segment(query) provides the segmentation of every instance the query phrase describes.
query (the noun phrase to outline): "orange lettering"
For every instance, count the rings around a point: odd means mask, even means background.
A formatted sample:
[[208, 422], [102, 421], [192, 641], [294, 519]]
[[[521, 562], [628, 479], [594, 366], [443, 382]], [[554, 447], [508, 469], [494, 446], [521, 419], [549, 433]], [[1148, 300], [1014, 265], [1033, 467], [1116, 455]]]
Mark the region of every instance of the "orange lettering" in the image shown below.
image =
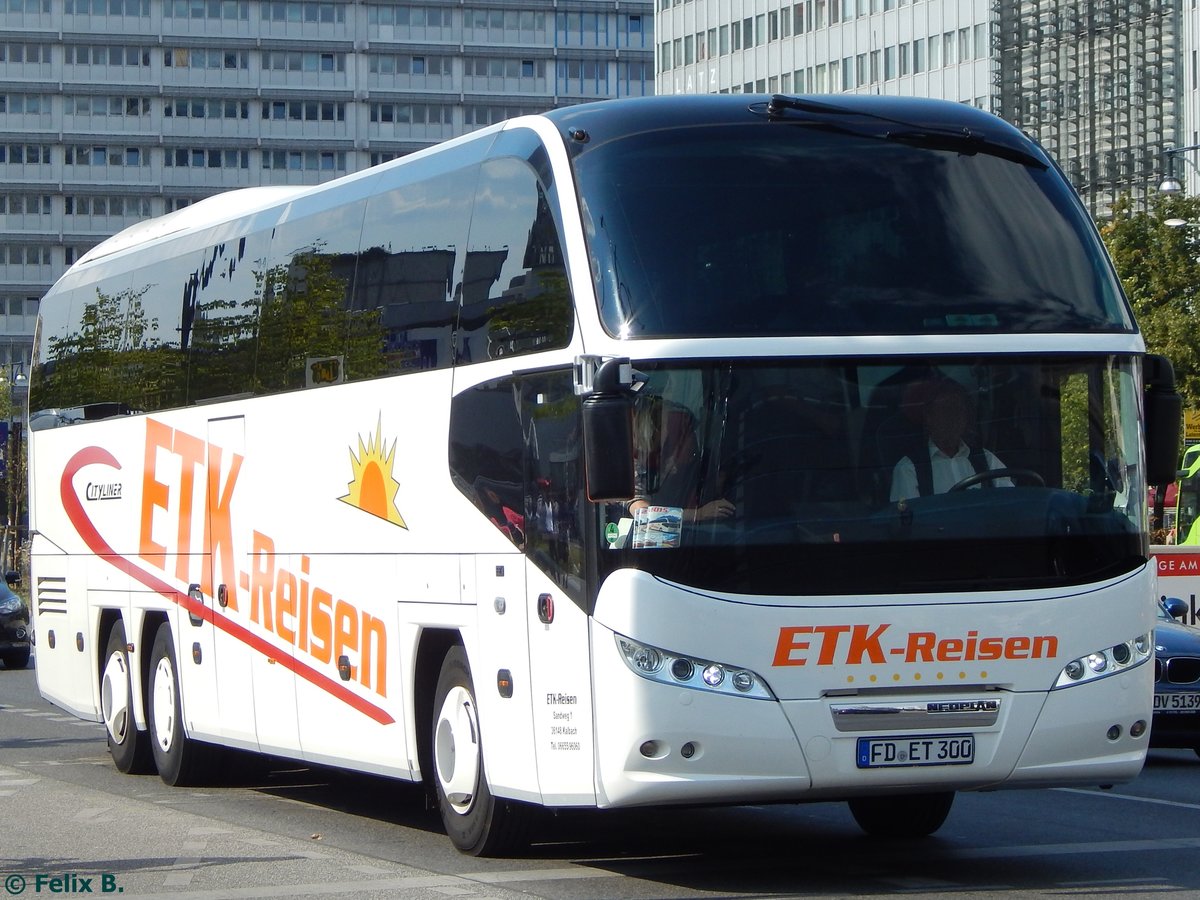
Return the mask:
[[1005, 650], [1005, 657], [1011, 659], [1022, 659], [1029, 658], [1030, 644], [1030, 638], [1021, 636], [1023, 637], [1011, 637], [1006, 641]]
[[274, 545], [272, 540], [259, 532], [254, 530], [250, 587], [250, 617], [253, 622], [261, 622], [268, 630], [272, 630], [271, 595], [274, 578], [273, 565]]
[[812, 629], [813, 633], [822, 635], [821, 647], [817, 665], [832, 665], [835, 660], [835, 653], [840, 636], [850, 631], [850, 626], [842, 625], [838, 626], [817, 626]]
[[161, 569], [165, 568], [166, 547], [152, 539], [154, 508], [168, 509], [169, 490], [167, 485], [155, 480], [155, 474], [158, 449], [170, 451], [172, 430], [167, 426], [152, 419], [147, 419], [140, 529], [140, 547], [139, 554], [142, 558]]
[[220, 571], [220, 581], [226, 585], [229, 608], [234, 611], [238, 609], [230, 506], [234, 489], [243, 460], [242, 456], [233, 454], [229, 473], [224, 484], [220, 483], [222, 449], [209, 443], [209, 461], [207, 475], [206, 528], [211, 555], [211, 565], [202, 572], [201, 585], [205, 594], [213, 596], [213, 572]]
[[363, 612], [361, 682], [365, 688], [371, 688], [372, 643], [374, 643], [378, 654], [378, 669], [375, 690], [381, 696], [386, 697], [386, 632], [382, 621]]
[[358, 618], [356, 609], [350, 604], [342, 600], [338, 600], [334, 610], [334, 626], [335, 630], [333, 656], [335, 663], [345, 654], [347, 650], [357, 652], [359, 647], [358, 638]]
[[810, 626], [804, 627], [786, 627], [780, 628], [776, 651], [772, 666], [802, 666], [806, 664], [806, 659], [802, 656], [794, 659], [793, 654], [797, 651], [807, 650], [810, 646], [810, 642], [796, 640], [796, 636], [802, 634], [812, 634], [814, 629]]
[[311, 618], [312, 624], [312, 640], [310, 644], [310, 652], [315, 658], [324, 663], [329, 663], [331, 659], [332, 643], [332, 595], [319, 588], [315, 588], [312, 595], [313, 599]]
[[176, 430], [171, 448], [181, 459], [182, 466], [179, 498], [178, 521], [178, 537], [176, 549], [176, 577], [182, 582], [190, 582], [191, 527], [196, 467], [203, 463], [204, 445], [202, 441], [182, 431]]
[[286, 616], [294, 621], [296, 612], [296, 598], [297, 588], [295, 576], [286, 570], [281, 568], [278, 573], [275, 585], [275, 631], [290, 644], [296, 644], [296, 633], [285, 620]]

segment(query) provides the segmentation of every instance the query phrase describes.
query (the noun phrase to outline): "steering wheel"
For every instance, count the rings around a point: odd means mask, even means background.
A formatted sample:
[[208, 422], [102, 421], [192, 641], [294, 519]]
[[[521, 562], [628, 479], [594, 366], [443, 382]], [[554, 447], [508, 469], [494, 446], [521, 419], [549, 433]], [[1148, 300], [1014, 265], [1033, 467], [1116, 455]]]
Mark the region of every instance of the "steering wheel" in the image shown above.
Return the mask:
[[1021, 468], [1000, 468], [978, 472], [961, 480], [949, 488], [948, 492], [961, 491], [983, 482], [1007, 477], [1015, 480], [1024, 479], [1038, 486], [1044, 486], [1045, 482], [1042, 476], [1034, 470]]

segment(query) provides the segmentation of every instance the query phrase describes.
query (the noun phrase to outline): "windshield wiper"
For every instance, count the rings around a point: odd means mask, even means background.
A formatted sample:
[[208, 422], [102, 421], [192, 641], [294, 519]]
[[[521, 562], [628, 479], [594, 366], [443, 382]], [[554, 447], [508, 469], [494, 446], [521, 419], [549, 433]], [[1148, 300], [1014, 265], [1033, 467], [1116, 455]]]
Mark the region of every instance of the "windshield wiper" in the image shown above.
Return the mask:
[[994, 156], [1024, 165], [1044, 170], [1048, 168], [1046, 164], [1035, 156], [1021, 149], [992, 141], [982, 135], [964, 127], [961, 131], [923, 130], [885, 132], [885, 139], [921, 148], [951, 151], [966, 155], [973, 155], [980, 153]]
[[886, 131], [881, 135], [871, 135], [921, 148], [951, 151], [966, 155], [986, 154], [1043, 170], [1048, 168], [1046, 163], [1033, 154], [1016, 146], [996, 141], [966, 127], [952, 130], [919, 125], [865, 110], [856, 109], [809, 98], [773, 95], [766, 105], [766, 114], [773, 119], [779, 119], [789, 110], [832, 116], [856, 116], [900, 126], [900, 130]]

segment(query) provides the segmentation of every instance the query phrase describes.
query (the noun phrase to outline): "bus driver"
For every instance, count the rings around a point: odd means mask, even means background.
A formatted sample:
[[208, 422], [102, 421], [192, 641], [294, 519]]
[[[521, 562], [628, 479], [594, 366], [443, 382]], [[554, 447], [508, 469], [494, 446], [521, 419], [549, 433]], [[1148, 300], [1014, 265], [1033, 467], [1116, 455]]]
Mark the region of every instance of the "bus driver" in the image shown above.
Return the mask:
[[[1004, 469], [1004, 465], [989, 449], [970, 447], [964, 439], [971, 418], [972, 404], [965, 388], [957, 380], [942, 378], [929, 383], [929, 390], [922, 412], [923, 433], [927, 438], [927, 454], [914, 453], [899, 460], [893, 470], [890, 498], [892, 502], [946, 492], [960, 481], [982, 471]], [[1009, 477], [998, 477], [982, 483], [1010, 488], [1014, 484]]]

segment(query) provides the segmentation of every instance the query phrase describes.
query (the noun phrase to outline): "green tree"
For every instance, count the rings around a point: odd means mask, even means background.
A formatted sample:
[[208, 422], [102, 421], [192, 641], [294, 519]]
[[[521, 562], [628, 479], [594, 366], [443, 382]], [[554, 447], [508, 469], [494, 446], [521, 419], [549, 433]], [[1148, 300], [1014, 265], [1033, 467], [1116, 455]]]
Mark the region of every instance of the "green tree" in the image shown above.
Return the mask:
[[1200, 238], [1200, 198], [1157, 196], [1152, 198], [1148, 210], [1136, 210], [1129, 197], [1122, 197], [1113, 207], [1111, 217], [1098, 226], [1145, 337], [1148, 351], [1166, 356], [1173, 363], [1178, 387], [1188, 408], [1200, 406]]

